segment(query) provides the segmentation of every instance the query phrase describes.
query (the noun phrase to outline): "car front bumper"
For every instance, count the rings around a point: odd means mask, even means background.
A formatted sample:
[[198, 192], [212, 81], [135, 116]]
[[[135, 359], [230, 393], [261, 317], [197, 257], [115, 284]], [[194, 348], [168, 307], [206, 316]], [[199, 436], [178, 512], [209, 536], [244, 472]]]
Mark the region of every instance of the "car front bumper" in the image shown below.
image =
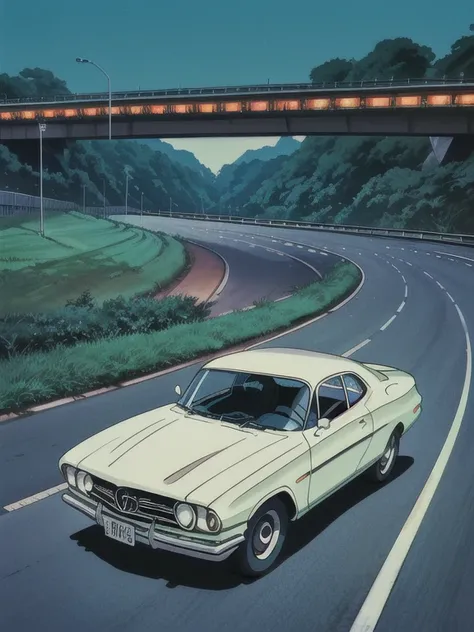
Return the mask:
[[80, 511], [101, 526], [104, 526], [103, 515], [107, 516], [134, 527], [136, 541], [149, 546], [153, 549], [158, 549], [211, 561], [223, 561], [232, 555], [244, 539], [244, 535], [236, 535], [231, 538], [220, 542], [206, 541], [176, 536], [157, 530], [153, 521], [150, 526], [116, 513], [110, 508], [92, 500], [71, 492], [67, 492], [62, 495], [62, 500], [72, 507]]

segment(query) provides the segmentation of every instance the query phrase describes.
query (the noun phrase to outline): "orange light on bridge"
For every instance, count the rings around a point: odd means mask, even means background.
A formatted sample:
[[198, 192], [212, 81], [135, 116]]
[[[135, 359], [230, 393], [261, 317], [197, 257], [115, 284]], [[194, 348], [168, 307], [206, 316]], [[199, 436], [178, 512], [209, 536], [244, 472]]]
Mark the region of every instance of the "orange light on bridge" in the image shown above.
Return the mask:
[[345, 97], [343, 98], [337, 98], [336, 101], [336, 107], [339, 108], [345, 109], [350, 108], [356, 108], [360, 107], [361, 101], [360, 97]]
[[85, 116], [97, 116], [98, 112], [98, 108], [87, 108], [83, 110]]
[[457, 95], [456, 98], [456, 105], [469, 106], [474, 106], [474, 94], [463, 94], [461, 95]]
[[25, 111], [21, 114], [23, 114], [22, 118], [30, 120], [34, 119], [36, 115], [36, 112], [34, 111]]
[[225, 112], [239, 112], [242, 110], [242, 106], [240, 102], [225, 102], [224, 104], [224, 108]]
[[386, 108], [391, 106], [391, 98], [389, 97], [367, 97], [366, 100], [366, 107], [381, 108]]
[[131, 106], [130, 110], [132, 115], [139, 115], [143, 113], [143, 107], [141, 106]]
[[59, 114], [59, 111], [57, 110], [45, 110], [43, 113], [44, 118], [53, 118]]
[[64, 116], [68, 118], [76, 117], [78, 114], [78, 110], [76, 109], [66, 109], [64, 112]]
[[174, 110], [176, 114], [186, 114], [187, 112], [187, 106], [184, 104], [177, 104], [174, 106]]
[[396, 107], [420, 107], [422, 99], [421, 95], [413, 95], [409, 96], [402, 96], [396, 97]]
[[280, 111], [291, 110], [293, 110], [292, 111], [301, 109], [300, 101], [296, 100], [292, 100], [290, 101], [276, 101], [275, 104], [275, 109]]
[[319, 99], [310, 99], [306, 101], [306, 109], [321, 110], [329, 109], [330, 105], [330, 99], [326, 98], [321, 98]]
[[202, 113], [213, 113], [217, 108], [217, 104], [215, 103], [203, 103], [199, 104], [199, 112]]
[[164, 114], [165, 110], [165, 106], [163, 105], [152, 105], [150, 109], [152, 114], [156, 114], [160, 115]]
[[427, 100], [427, 106], [448, 106], [452, 104], [452, 95], [428, 95]]
[[254, 101], [250, 103], [250, 107], [251, 111], [267, 111], [269, 108], [269, 102], [267, 101]]
[[11, 120], [12, 118], [12, 113], [10, 112], [1, 112], [0, 115], [0, 119], [3, 120]]

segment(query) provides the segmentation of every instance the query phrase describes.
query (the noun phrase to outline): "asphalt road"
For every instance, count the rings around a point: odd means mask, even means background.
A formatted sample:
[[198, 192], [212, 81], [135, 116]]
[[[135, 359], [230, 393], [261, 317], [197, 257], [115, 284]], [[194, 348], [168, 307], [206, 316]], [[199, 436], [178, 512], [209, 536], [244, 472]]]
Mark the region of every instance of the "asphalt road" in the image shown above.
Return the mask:
[[[468, 249], [432, 244], [293, 230], [231, 225], [216, 228], [216, 224], [159, 219], [161, 229], [202, 240], [216, 248], [239, 243], [247, 258], [259, 245], [285, 251], [318, 267], [324, 258], [346, 256], [357, 262], [365, 272], [365, 283], [358, 295], [338, 310], [308, 326], [267, 344], [271, 346], [293, 346], [342, 354], [357, 347], [351, 357], [363, 361], [393, 365], [414, 374], [424, 399], [423, 415], [403, 440], [394, 480], [378, 489], [356, 480], [293, 525], [283, 562], [269, 576], [245, 584], [224, 565], [217, 565], [146, 550], [132, 550], [105, 540], [99, 528], [63, 504], [58, 494], [0, 517], [0, 598], [2, 629], [21, 632], [25, 630], [154, 631], [213, 631], [283, 630], [348, 632], [427, 479], [444, 444], [459, 403], [466, 372], [466, 338], [455, 304], [459, 307], [474, 341], [474, 252]], [[377, 632], [472, 632], [474, 605], [471, 595], [474, 584], [474, 504], [472, 490], [474, 463], [472, 458], [474, 402], [471, 394], [451, 458], [377, 626]], [[197, 365], [153, 380], [0, 425], [0, 497], [2, 506], [62, 483], [56, 464], [61, 454], [86, 437], [125, 418], [175, 400], [173, 385], [186, 383], [197, 369]]]

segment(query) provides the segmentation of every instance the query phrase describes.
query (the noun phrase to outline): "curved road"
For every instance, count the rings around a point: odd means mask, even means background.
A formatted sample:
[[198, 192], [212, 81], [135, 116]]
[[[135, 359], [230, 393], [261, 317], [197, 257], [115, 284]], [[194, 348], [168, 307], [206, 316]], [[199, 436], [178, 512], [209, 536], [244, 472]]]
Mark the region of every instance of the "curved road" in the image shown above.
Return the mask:
[[[289, 253], [317, 268], [325, 258], [347, 256], [363, 267], [366, 281], [357, 296], [332, 314], [269, 343], [265, 346], [294, 346], [349, 355], [357, 360], [394, 365], [415, 375], [424, 400], [423, 416], [403, 441], [394, 480], [378, 489], [356, 479], [293, 526], [286, 549], [286, 559], [268, 576], [245, 584], [224, 565], [215, 565], [170, 555], [131, 550], [104, 539], [99, 528], [63, 504], [58, 494], [0, 516], [0, 540], [4, 546], [0, 557], [2, 622], [5, 630], [55, 630], [196, 632], [270, 630], [349, 632], [369, 592], [402, 529], [442, 450], [459, 406], [466, 377], [466, 329], [474, 342], [474, 251], [450, 246], [296, 230], [180, 221], [160, 218], [160, 228], [215, 246], [240, 243], [248, 256], [252, 244]], [[378, 632], [471, 632], [474, 615], [474, 601], [471, 596], [474, 580], [473, 499], [474, 462], [472, 458], [474, 402], [470, 393], [453, 452], [376, 628]], [[0, 424], [0, 482], [2, 506], [63, 482], [55, 466], [60, 455], [85, 437], [130, 416], [174, 400], [173, 385], [186, 383], [199, 366], [195, 366], [110, 393], [38, 413], [34, 416]]]

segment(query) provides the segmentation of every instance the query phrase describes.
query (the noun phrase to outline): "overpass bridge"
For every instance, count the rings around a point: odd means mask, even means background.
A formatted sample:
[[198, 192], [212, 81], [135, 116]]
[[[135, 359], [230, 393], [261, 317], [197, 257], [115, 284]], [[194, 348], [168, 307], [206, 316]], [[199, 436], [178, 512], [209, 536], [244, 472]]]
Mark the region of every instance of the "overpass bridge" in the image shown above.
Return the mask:
[[[112, 137], [117, 138], [154, 138], [311, 135], [444, 136], [451, 137], [474, 134], [474, 81], [423, 79], [408, 79], [401, 82], [361, 82], [330, 84], [268, 84], [257, 86], [239, 86], [112, 93]], [[0, 142], [34, 139], [39, 137], [38, 121], [47, 123], [47, 139], [108, 139], [108, 93], [68, 95], [39, 99], [9, 99], [0, 104]]]

